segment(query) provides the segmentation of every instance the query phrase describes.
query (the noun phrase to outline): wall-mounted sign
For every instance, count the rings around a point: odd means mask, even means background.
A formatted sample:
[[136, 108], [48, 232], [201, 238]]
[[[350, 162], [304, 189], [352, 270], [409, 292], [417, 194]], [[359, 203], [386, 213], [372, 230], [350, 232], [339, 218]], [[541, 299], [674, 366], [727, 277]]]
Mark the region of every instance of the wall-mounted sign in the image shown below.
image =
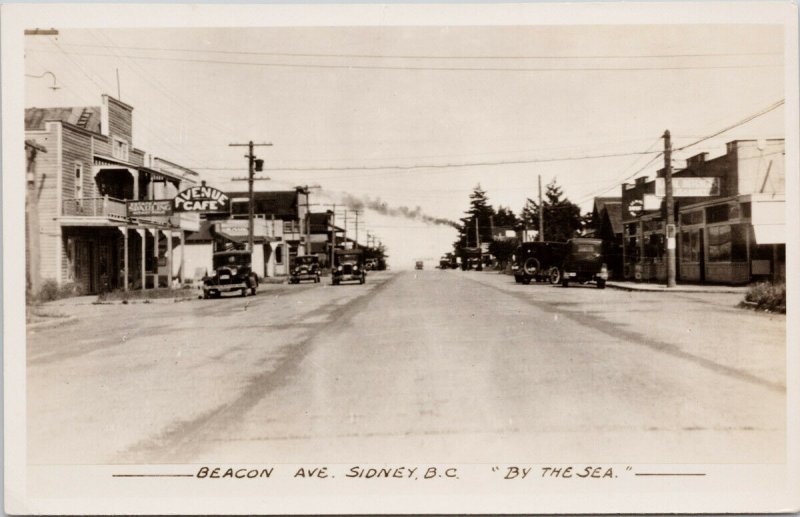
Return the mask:
[[224, 193], [216, 188], [207, 186], [203, 185], [188, 188], [179, 193], [173, 200], [174, 210], [177, 212], [200, 212], [204, 213], [221, 212], [229, 212], [229, 197]]
[[630, 201], [627, 207], [628, 212], [634, 216], [638, 215], [642, 212], [643, 208], [643, 201], [639, 199], [634, 200]]
[[144, 200], [140, 201], [126, 201], [127, 215], [129, 217], [145, 217], [168, 216], [172, 215], [172, 200]]
[[[718, 177], [672, 177], [672, 183], [673, 197], [695, 197], [720, 196], [720, 181]], [[655, 195], [661, 197], [666, 196], [664, 178], [656, 178]]]

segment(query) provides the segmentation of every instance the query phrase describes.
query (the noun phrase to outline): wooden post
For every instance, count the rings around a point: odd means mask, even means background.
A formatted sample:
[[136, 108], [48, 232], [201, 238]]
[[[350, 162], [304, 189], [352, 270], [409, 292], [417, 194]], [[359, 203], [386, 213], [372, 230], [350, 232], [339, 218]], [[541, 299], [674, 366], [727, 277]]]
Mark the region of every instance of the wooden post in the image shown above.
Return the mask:
[[128, 258], [129, 251], [128, 232], [128, 228], [126, 225], [123, 230], [124, 242], [124, 278], [123, 283], [124, 287], [124, 291], [128, 291], [129, 265], [129, 256]]
[[180, 281], [182, 287], [185, 282], [185, 252], [186, 248], [185, 239], [185, 233], [182, 229], [180, 232], [181, 255], [180, 270]]
[[147, 229], [143, 229], [140, 231], [141, 239], [141, 262], [140, 267], [141, 275], [142, 291], [146, 290], [146, 243]]
[[172, 279], [173, 249], [172, 240], [173, 234], [171, 228], [165, 232], [167, 239], [167, 287], [172, 289]]

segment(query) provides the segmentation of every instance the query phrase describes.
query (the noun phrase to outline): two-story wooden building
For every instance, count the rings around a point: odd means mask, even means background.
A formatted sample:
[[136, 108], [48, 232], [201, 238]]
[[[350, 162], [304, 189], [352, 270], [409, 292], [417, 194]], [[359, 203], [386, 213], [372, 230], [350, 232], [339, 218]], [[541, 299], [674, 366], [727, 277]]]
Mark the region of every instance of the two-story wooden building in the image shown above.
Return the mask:
[[172, 284], [175, 261], [172, 252], [173, 245], [198, 226], [195, 218], [185, 216], [133, 218], [127, 216], [126, 202], [132, 200], [169, 199], [181, 190], [198, 182], [198, 173], [171, 162], [151, 155], [133, 145], [133, 107], [104, 94], [100, 106], [26, 109], [25, 116], [26, 141], [45, 150], [37, 155], [36, 176], [33, 180], [38, 220], [37, 245], [39, 272], [42, 279], [53, 279], [59, 284], [74, 282], [82, 293], [95, 293], [110, 289], [155, 286], [159, 284], [159, 271], [164, 272], [160, 284]]

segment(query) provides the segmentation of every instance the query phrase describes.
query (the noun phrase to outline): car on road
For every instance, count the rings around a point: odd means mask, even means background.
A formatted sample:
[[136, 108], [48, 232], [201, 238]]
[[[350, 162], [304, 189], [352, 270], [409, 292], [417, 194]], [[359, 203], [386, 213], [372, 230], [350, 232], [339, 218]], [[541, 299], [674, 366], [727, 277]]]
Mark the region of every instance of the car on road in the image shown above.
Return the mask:
[[250, 251], [238, 250], [215, 252], [212, 257], [213, 275], [204, 277], [203, 284], [203, 299], [219, 298], [222, 293], [238, 292], [242, 297], [247, 296], [248, 292], [253, 295], [257, 294], [258, 282], [258, 275], [252, 271], [252, 255]]
[[557, 275], [556, 284], [560, 278], [560, 268], [566, 255], [568, 247], [567, 243], [547, 241], [524, 242], [517, 248], [512, 256], [512, 269], [516, 283], [528, 284], [533, 280], [539, 282], [548, 280], [552, 281], [553, 275]]
[[424, 264], [423, 261], [416, 261], [415, 265], [415, 269], [417, 270], [421, 270], [424, 268]]
[[594, 280], [599, 289], [605, 288], [608, 277], [608, 270], [603, 255], [603, 241], [599, 239], [575, 238], [567, 241], [567, 252], [565, 256], [558, 276], [550, 276], [551, 283], [556, 284], [560, 282], [563, 287], [568, 287], [571, 281], [586, 283]]
[[302, 255], [296, 257], [290, 273], [289, 283], [296, 284], [305, 280], [309, 280], [319, 284], [320, 280], [319, 257], [315, 255]]
[[348, 250], [336, 250], [334, 253], [334, 264], [332, 270], [332, 285], [338, 285], [342, 282], [349, 281], [357, 281], [361, 284], [365, 284], [366, 274], [365, 262], [362, 250], [356, 249]]

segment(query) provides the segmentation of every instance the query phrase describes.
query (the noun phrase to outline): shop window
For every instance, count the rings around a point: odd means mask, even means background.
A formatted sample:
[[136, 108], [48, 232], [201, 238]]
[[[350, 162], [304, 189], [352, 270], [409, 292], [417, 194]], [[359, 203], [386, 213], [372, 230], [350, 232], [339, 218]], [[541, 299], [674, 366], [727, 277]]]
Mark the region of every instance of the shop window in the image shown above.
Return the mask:
[[740, 216], [740, 208], [738, 204], [731, 204], [733, 205], [729, 205], [729, 211], [728, 216], [729, 220], [738, 219]]
[[751, 202], [741, 203], [741, 217], [744, 218], [750, 218], [751, 216]]
[[283, 264], [283, 248], [285, 248], [281, 245], [278, 245], [275, 252], [275, 260], [276, 264], [281, 265]]
[[690, 225], [701, 224], [703, 221], [703, 212], [700, 210], [681, 214], [681, 224], [686, 225]]
[[724, 222], [729, 220], [729, 205], [725, 204], [706, 208], [706, 222], [710, 224], [713, 223]]
[[695, 231], [681, 232], [681, 251], [680, 256], [682, 262], [699, 262], [700, 256], [700, 230], [693, 230]]
[[732, 262], [747, 262], [747, 245], [748, 225], [742, 224], [731, 226], [731, 258]]
[[653, 234], [648, 237], [645, 242], [645, 258], [652, 259], [658, 261], [662, 259], [664, 254], [664, 234]]
[[627, 260], [638, 261], [640, 257], [640, 253], [636, 237], [631, 237], [633, 238], [628, 238], [625, 242], [625, 253]]
[[726, 262], [730, 261], [730, 225], [710, 227], [707, 229], [708, 235], [708, 257], [710, 262]]
[[633, 223], [625, 225], [626, 230], [626, 234], [631, 235], [635, 235], [639, 232], [637, 228], [638, 224], [636, 223]]

